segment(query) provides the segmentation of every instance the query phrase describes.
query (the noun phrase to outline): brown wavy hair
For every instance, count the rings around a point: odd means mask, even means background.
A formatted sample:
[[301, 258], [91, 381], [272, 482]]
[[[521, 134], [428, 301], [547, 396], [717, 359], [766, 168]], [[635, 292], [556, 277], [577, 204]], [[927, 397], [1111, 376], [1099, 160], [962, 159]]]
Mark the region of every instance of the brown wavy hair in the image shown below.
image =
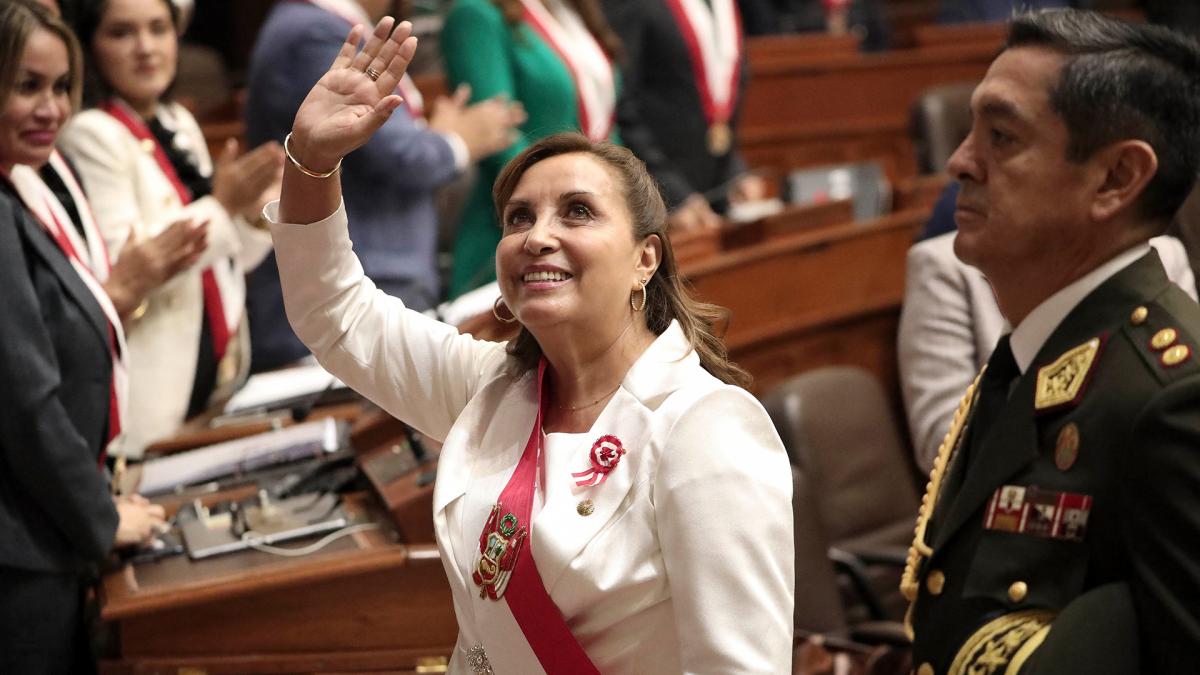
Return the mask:
[[[674, 320], [678, 321], [690, 345], [698, 354], [702, 367], [723, 382], [744, 387], [749, 386], [751, 379], [748, 373], [728, 359], [725, 345], [715, 331], [715, 325], [726, 324], [729, 314], [724, 308], [695, 299], [680, 276], [667, 230], [667, 210], [657, 185], [642, 162], [628, 149], [606, 142], [593, 142], [581, 134], [572, 132], [552, 135], [536, 141], [506, 165], [495, 182], [492, 194], [496, 212], [501, 213], [524, 174], [535, 164], [555, 156], [578, 153], [587, 154], [598, 161], [619, 177], [631, 218], [634, 239], [639, 242], [652, 235], [657, 235], [662, 243], [662, 260], [646, 286], [646, 299], [643, 311], [648, 328], [656, 335], [661, 335]], [[521, 373], [537, 366], [543, 351], [532, 334], [523, 326], [517, 337], [509, 343], [508, 352], [516, 360], [516, 370]]]
[[39, 29], [44, 29], [58, 37], [66, 46], [69, 62], [68, 91], [73, 113], [79, 110], [83, 77], [83, 60], [81, 48], [73, 32], [45, 7], [31, 0], [2, 0], [0, 4], [0, 105], [6, 104], [16, 84], [18, 71], [28, 41], [31, 35]]
[[[608, 57], [614, 61], [623, 59], [624, 53], [621, 41], [609, 24], [597, 0], [563, 0], [564, 3], [578, 14], [589, 31], [597, 41]], [[499, 9], [506, 22], [511, 26], [517, 26], [522, 20], [524, 9], [520, 0], [491, 0]]]

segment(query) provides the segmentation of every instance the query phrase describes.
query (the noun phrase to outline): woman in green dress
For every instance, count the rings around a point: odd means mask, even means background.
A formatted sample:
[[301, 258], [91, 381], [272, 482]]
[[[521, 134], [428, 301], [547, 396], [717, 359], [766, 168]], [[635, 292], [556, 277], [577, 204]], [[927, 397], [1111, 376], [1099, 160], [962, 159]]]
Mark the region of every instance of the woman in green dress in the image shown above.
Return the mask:
[[503, 94], [523, 104], [528, 115], [519, 138], [508, 148], [479, 163], [479, 175], [460, 220], [455, 248], [450, 293], [452, 298], [495, 279], [494, 254], [501, 232], [492, 204], [491, 189], [500, 169], [535, 140], [561, 131], [581, 131], [591, 139], [617, 141], [614, 122], [618, 79], [615, 63], [621, 44], [606, 22], [596, 0], [457, 0], [446, 18], [441, 40], [451, 86], [470, 85], [472, 100], [479, 101]]

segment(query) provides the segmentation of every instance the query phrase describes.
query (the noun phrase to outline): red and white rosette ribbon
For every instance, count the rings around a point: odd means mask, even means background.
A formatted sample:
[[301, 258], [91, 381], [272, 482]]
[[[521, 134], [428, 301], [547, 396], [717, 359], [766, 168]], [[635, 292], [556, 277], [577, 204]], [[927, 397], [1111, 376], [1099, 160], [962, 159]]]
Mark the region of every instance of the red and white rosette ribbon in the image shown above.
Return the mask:
[[588, 487], [603, 484], [612, 470], [616, 468], [621, 458], [626, 452], [618, 438], [612, 435], [604, 435], [595, 441], [590, 452], [591, 467], [585, 471], [572, 473], [573, 478], [581, 479], [576, 481], [576, 487]]

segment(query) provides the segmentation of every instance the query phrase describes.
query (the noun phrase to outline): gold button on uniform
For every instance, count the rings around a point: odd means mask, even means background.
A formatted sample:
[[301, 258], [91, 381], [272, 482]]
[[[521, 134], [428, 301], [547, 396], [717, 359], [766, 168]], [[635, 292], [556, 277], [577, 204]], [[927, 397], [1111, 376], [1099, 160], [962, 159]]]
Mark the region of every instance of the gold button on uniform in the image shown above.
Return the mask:
[[577, 513], [582, 516], [589, 516], [593, 513], [595, 508], [592, 499], [584, 499], [577, 504]]
[[934, 596], [938, 596], [943, 592], [945, 581], [945, 574], [940, 570], [932, 570], [926, 578], [926, 587], [929, 593]]
[[1140, 325], [1145, 322], [1148, 316], [1148, 309], [1144, 306], [1139, 306], [1133, 310], [1130, 319], [1132, 325]]
[[1161, 357], [1161, 361], [1163, 365], [1169, 367], [1178, 365], [1187, 359], [1190, 354], [1190, 348], [1186, 345], [1175, 345], [1164, 352]]
[[931, 664], [927, 662], [920, 664], [916, 671], [917, 675], [934, 675], [935, 671]]
[[1008, 590], [1008, 595], [1011, 601], [1015, 603], [1021, 602], [1027, 596], [1028, 588], [1026, 582], [1022, 581], [1016, 581], [1011, 584]]
[[1176, 330], [1172, 328], [1163, 328], [1153, 335], [1151, 339], [1151, 347], [1155, 350], [1163, 350], [1175, 343], [1177, 336]]

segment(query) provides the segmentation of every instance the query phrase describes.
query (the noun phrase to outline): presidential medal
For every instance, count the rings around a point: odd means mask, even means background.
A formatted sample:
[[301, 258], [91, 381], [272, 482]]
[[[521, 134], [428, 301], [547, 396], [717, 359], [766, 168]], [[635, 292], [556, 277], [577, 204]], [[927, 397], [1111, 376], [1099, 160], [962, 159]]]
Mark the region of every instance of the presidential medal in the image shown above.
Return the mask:
[[498, 600], [503, 596], [519, 553], [527, 533], [527, 529], [519, 525], [517, 516], [510, 512], [500, 517], [501, 505], [496, 503], [491, 512], [480, 537], [480, 547], [472, 577], [475, 584], [480, 587], [480, 597]]
[[731, 147], [732, 141], [732, 130], [727, 122], [715, 122], [709, 126], [706, 136], [707, 148], [711, 155], [718, 156], [722, 156], [728, 153]]

